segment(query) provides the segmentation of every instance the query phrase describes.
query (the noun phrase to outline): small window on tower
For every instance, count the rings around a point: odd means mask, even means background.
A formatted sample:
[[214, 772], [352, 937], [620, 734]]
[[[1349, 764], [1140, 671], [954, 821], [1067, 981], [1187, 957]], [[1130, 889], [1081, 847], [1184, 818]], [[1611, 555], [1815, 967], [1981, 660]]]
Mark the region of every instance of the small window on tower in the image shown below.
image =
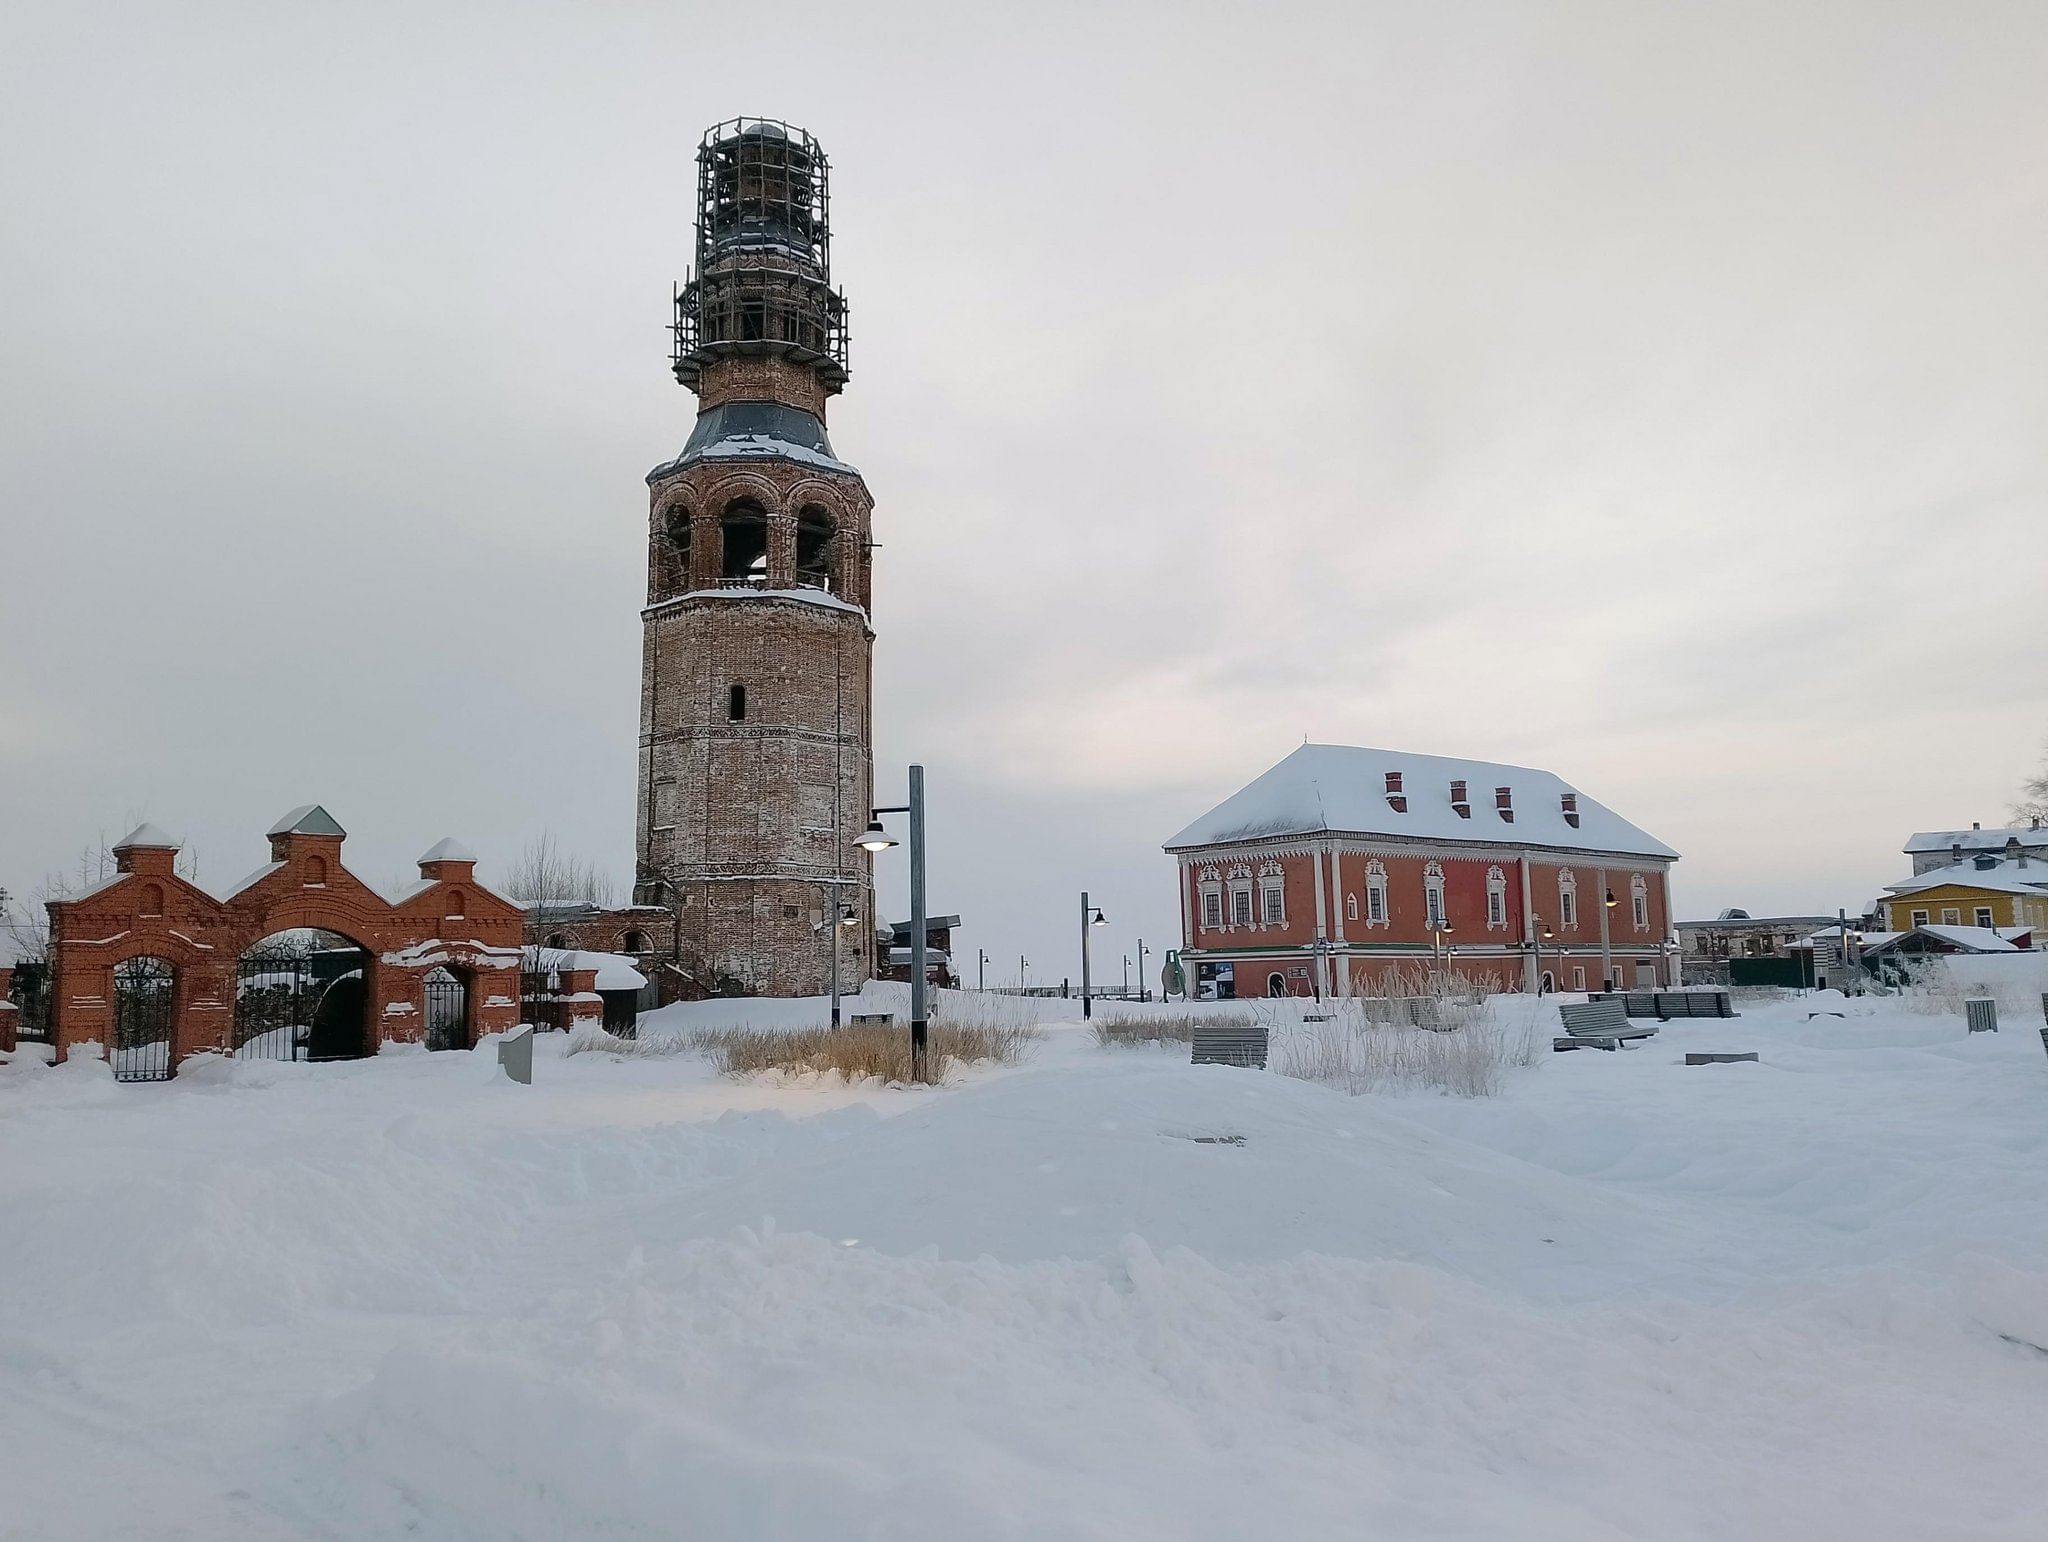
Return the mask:
[[741, 684], [734, 684], [729, 687], [728, 716], [730, 721], [737, 722], [745, 721], [747, 705], [746, 687]]

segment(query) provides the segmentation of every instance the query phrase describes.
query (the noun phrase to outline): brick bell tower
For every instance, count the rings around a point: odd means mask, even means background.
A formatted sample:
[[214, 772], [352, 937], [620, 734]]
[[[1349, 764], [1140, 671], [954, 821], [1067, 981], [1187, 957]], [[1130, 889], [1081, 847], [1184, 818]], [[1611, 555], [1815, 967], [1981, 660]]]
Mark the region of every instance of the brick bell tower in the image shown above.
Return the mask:
[[858, 471], [837, 457], [825, 433], [826, 404], [846, 383], [846, 303], [830, 281], [828, 162], [815, 138], [787, 123], [744, 117], [713, 126], [698, 148], [696, 269], [675, 297], [674, 376], [698, 395], [698, 417], [680, 455], [650, 472], [649, 580], [644, 631], [635, 902], [673, 910], [682, 989], [691, 993], [810, 995], [827, 991], [833, 947], [847, 991], [873, 975], [875, 924], [870, 856], [857, 845], [871, 809], [870, 495]]

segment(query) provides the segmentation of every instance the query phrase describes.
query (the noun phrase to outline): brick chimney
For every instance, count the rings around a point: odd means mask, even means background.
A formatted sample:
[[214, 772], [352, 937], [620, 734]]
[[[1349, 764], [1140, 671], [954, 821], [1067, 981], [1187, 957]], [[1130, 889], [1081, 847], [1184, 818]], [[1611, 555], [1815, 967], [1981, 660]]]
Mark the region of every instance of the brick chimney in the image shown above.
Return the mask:
[[1450, 787], [1451, 805], [1460, 818], [1469, 818], [1471, 812], [1468, 793], [1468, 784], [1464, 779], [1451, 780]]
[[1515, 817], [1512, 802], [1512, 791], [1510, 787], [1502, 786], [1495, 789], [1496, 811], [1503, 822], [1513, 823]]
[[1561, 806], [1564, 820], [1570, 827], [1579, 828], [1580, 822], [1577, 794], [1571, 791], [1566, 791], [1561, 794]]
[[1403, 773], [1398, 771], [1387, 771], [1385, 775], [1385, 791], [1387, 802], [1394, 812], [1405, 813], [1407, 808], [1407, 801], [1403, 789]]

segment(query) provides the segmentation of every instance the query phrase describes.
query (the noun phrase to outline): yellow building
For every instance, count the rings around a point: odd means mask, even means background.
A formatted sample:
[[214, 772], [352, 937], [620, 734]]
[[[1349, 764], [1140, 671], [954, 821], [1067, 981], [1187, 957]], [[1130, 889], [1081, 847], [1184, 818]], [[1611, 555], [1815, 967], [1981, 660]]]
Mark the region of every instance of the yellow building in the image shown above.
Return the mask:
[[1884, 903], [1886, 927], [1896, 932], [1923, 925], [1968, 926], [2005, 929], [2034, 928], [2048, 935], [2048, 864], [2022, 857], [2015, 860], [1977, 860], [1933, 870], [1887, 888], [1890, 897]]

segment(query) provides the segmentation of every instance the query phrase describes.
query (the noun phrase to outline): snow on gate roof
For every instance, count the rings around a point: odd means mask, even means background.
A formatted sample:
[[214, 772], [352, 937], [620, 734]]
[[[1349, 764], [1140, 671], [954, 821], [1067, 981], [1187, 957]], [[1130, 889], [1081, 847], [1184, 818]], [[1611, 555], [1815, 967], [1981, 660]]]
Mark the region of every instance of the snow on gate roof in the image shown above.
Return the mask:
[[[1306, 744], [1164, 843], [1171, 850], [1288, 835], [1332, 833], [1403, 836], [1440, 841], [1490, 841], [1667, 858], [1679, 854], [1548, 771], [1496, 763], [1358, 747]], [[1466, 782], [1470, 817], [1458, 814], [1451, 804], [1451, 782]], [[1514, 821], [1504, 820], [1496, 809], [1495, 789], [1510, 788]], [[1387, 773], [1399, 773], [1404, 812], [1388, 801]], [[1566, 821], [1563, 798], [1567, 793], [1577, 796], [1578, 826]]]

